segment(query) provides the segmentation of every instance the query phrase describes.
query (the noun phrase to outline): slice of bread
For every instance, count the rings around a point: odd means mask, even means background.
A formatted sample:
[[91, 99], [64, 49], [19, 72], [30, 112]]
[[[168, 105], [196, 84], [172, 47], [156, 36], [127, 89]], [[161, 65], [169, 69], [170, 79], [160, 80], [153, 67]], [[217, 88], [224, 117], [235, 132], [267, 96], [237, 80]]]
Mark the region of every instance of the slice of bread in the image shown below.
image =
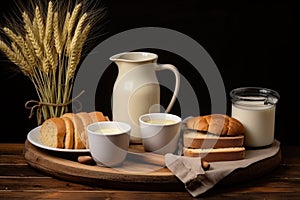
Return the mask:
[[93, 111], [88, 113], [91, 118], [93, 122], [105, 121], [109, 121], [109, 119], [106, 115], [105, 117], [102, 112], [98, 111]]
[[93, 121], [89, 114], [86, 112], [78, 112], [80, 113], [76, 113], [76, 114], [81, 120], [84, 127], [84, 129], [81, 135], [81, 139], [83, 143], [87, 149], [89, 148], [88, 135], [86, 129], [86, 128], [89, 124], [93, 123]]
[[199, 149], [185, 148], [184, 146], [183, 153], [184, 156], [195, 157], [201, 157], [204, 161], [211, 162], [227, 161], [231, 161], [240, 160], [245, 158], [245, 148], [243, 147], [232, 147], [226, 148], [206, 149]]
[[60, 117], [64, 120], [65, 124], [66, 132], [64, 142], [64, 148], [67, 149], [73, 149], [74, 139], [74, 128], [73, 123], [71, 119], [67, 117]]
[[66, 131], [65, 124], [64, 120], [60, 118], [56, 117], [54, 118], [50, 118], [44, 121], [42, 125], [41, 124], [40, 135], [40, 139], [43, 144], [50, 147], [59, 148], [64, 148], [64, 140]]
[[232, 136], [219, 136], [211, 134], [193, 131], [186, 131], [183, 136], [184, 147], [193, 148], [197, 148], [201, 149], [206, 148], [218, 148], [237, 147], [242, 147], [244, 144], [244, 135]]
[[83, 134], [84, 128], [84, 126], [81, 120], [76, 114], [72, 113], [66, 113], [61, 116], [63, 117], [67, 117], [73, 122], [74, 130], [74, 143], [73, 148], [76, 149], [83, 149], [86, 147], [81, 139], [81, 134]]

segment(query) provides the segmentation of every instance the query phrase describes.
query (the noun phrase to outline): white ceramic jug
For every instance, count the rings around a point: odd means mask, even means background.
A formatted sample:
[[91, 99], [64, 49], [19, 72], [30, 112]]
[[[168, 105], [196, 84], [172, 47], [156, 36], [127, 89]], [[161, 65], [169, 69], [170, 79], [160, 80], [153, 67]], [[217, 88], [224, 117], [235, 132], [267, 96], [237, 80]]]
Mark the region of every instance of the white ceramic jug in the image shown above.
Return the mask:
[[141, 143], [142, 141], [139, 129], [139, 117], [143, 114], [154, 112], [160, 112], [160, 87], [156, 75], [156, 71], [168, 69], [172, 71], [175, 75], [175, 87], [173, 96], [165, 112], [169, 112], [176, 100], [178, 94], [180, 83], [180, 74], [175, 66], [168, 64], [157, 64], [157, 60], [158, 56], [156, 54], [147, 52], [125, 52], [111, 56], [109, 60], [113, 61], [117, 64], [119, 72], [113, 88], [113, 100], [112, 117], [114, 121], [119, 121], [129, 123], [131, 126], [131, 130], [130, 143]]

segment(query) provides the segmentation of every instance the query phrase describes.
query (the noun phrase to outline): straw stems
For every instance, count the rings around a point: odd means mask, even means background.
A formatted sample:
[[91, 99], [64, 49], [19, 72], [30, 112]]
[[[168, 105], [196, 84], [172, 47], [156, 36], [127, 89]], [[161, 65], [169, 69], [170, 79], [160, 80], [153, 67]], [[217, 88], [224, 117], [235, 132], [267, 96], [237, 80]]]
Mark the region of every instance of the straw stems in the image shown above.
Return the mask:
[[72, 12], [60, 13], [59, 9], [54, 7], [52, 1], [49, 1], [46, 15], [42, 14], [42, 8], [36, 6], [33, 18], [25, 10], [22, 14], [24, 32], [18, 33], [7, 27], [3, 27], [3, 31], [9, 39], [9, 41], [0, 40], [0, 49], [7, 57], [11, 61], [19, 67], [20, 71], [30, 79], [34, 85], [40, 102], [46, 103], [57, 104], [54, 106], [49, 106], [42, 105], [41, 109], [42, 115], [42, 119], [38, 119], [38, 124], [51, 117], [59, 116], [68, 111], [68, 103], [71, 98], [74, 76], [80, 60], [83, 47], [91, 28], [88, 18], [88, 13], [81, 13], [82, 6], [81, 2], [75, 6]]

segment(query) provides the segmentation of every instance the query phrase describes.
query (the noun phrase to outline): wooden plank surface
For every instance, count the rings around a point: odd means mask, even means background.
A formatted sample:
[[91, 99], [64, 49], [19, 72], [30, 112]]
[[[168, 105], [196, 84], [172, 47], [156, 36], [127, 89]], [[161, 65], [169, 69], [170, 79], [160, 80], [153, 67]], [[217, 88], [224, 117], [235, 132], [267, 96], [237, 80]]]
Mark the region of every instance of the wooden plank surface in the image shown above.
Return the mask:
[[[168, 191], [173, 190], [184, 190], [184, 186], [166, 167], [146, 162], [134, 162], [135, 159], [126, 161], [120, 168], [111, 168], [96, 166], [84, 165], [73, 160], [65, 159], [65, 156], [61, 157], [58, 157], [44, 150], [34, 146], [27, 141], [25, 144], [25, 159], [30, 165], [39, 170], [53, 176], [64, 180], [102, 187], [121, 189], [123, 188], [130, 190], [134, 189], [139, 190], [150, 190], [154, 191], [159, 190], [164, 190]], [[155, 158], [151, 158], [150, 161], [155, 160]], [[163, 156], [159, 157], [163, 160]], [[157, 157], [152, 155], [150, 156]]]
[[[58, 179], [43, 173], [31, 167], [26, 163], [22, 153], [23, 153], [24, 144], [0, 144], [0, 199], [65, 199], [69, 198], [74, 199], [179, 199], [194, 199], [185, 191], [150, 191], [117, 189], [110, 189], [85, 185]], [[290, 146], [286, 147], [282, 146], [282, 163], [273, 172], [257, 179], [232, 185], [221, 185], [209, 191], [200, 197], [207, 199], [231, 199], [233, 198], [240, 199], [299, 199], [300, 195], [300, 159], [299, 154], [300, 150], [300, 146]]]
[[[61, 179], [84, 184], [109, 188], [122, 189], [122, 188], [130, 190], [134, 189], [139, 190], [166, 191], [172, 191], [185, 190], [184, 186], [166, 167], [162, 166], [164, 160], [164, 156], [149, 153], [137, 154], [130, 153], [128, 157], [132, 159], [127, 159], [121, 167], [111, 168], [96, 166], [84, 165], [75, 161], [60, 157], [57, 155], [52, 155], [52, 151], [47, 151], [33, 145], [28, 141], [26, 141], [24, 150], [25, 158], [30, 165], [39, 170], [53, 176]], [[278, 166], [281, 159], [281, 152], [279, 151], [275, 156], [265, 159], [250, 165], [249, 167], [237, 169], [232, 173], [224, 178], [219, 184], [223, 185], [236, 183], [259, 177], [263, 175], [271, 172], [274, 168]], [[157, 160], [162, 160], [158, 163], [162, 165], [157, 165]]]

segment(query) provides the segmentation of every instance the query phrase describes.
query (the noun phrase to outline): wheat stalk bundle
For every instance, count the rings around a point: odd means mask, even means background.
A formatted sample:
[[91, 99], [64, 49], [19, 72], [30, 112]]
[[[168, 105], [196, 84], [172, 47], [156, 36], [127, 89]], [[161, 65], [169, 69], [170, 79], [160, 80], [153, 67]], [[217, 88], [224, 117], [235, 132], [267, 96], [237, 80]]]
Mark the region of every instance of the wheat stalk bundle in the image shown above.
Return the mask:
[[74, 77], [80, 61], [82, 58], [82, 52], [91, 29], [95, 24], [103, 19], [104, 14], [104, 10], [99, 10], [95, 12], [92, 7], [91, 12], [83, 8], [83, 3], [77, 2], [72, 8], [60, 6], [55, 2], [49, 1], [46, 7], [38, 4], [34, 5], [33, 12], [23, 10], [22, 15], [22, 28], [18, 25], [18, 29], [6, 27], [1, 28], [8, 39], [0, 39], [0, 49], [12, 63], [18, 66], [19, 70], [31, 80], [36, 90], [39, 101], [29, 101], [26, 103], [37, 103], [38, 110], [37, 114], [38, 124], [51, 117], [59, 116], [68, 111], [68, 106], [72, 101], [71, 97]]

